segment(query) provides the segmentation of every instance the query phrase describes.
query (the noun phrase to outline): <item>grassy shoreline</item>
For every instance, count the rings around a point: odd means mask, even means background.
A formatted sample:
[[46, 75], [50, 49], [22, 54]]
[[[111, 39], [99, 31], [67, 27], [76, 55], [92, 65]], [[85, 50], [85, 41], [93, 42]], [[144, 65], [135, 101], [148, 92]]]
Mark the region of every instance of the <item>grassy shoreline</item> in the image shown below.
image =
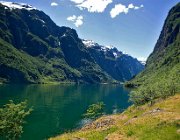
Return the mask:
[[167, 140], [171, 139], [176, 140], [180, 139], [180, 94], [175, 94], [177, 95], [169, 97], [164, 100], [157, 99], [155, 104], [151, 106], [148, 104], [136, 107], [134, 106], [129, 107], [127, 110], [120, 114], [114, 115], [104, 116], [96, 120], [90, 124], [85, 126], [79, 130], [75, 130], [74, 132], [62, 134], [62, 135], [49, 139], [52, 140], [69, 140], [73, 139], [86, 140], [105, 140], [103, 139], [110, 140], [132, 140], [136, 139], [141, 140]]

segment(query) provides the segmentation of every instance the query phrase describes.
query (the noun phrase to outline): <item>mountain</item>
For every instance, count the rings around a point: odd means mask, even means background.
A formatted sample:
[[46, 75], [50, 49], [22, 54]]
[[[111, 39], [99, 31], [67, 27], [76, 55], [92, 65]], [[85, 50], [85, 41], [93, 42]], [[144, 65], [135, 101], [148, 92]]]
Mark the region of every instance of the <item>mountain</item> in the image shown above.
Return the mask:
[[20, 4], [8, 2], [1, 2], [0, 9], [0, 44], [1, 49], [0, 56], [0, 76], [2, 81], [10, 83], [35, 83], [58, 82], [83, 82], [90, 83], [111, 82], [112, 80], [95, 62], [88, 52], [88, 51], [79, 38], [75, 30], [67, 27], [59, 27], [43, 12], [36, 9], [29, 5], [24, 4]]
[[125, 54], [120, 51], [116, 48], [112, 46], [106, 46], [100, 45], [91, 40], [82, 40], [82, 41], [88, 49], [94, 59], [100, 67], [104, 70], [112, 77], [116, 80], [121, 81], [125, 81], [129, 80], [134, 76], [144, 69], [144, 65], [143, 65], [135, 58], [134, 58], [127, 54]]
[[[97, 63], [95, 58], [79, 37], [75, 30], [68, 27], [60, 27], [55, 24], [43, 11], [40, 11], [30, 5], [25, 4], [21, 3], [5, 2], [0, 1], [0, 6], [0, 73], [0, 82], [9, 83], [41, 83], [60, 82], [93, 83], [111, 83], [116, 81], [113, 79], [120, 79], [118, 78], [114, 78], [101, 66]], [[128, 74], [123, 73], [121, 79], [127, 79], [126, 77], [124, 78], [123, 76]], [[134, 71], [131, 75], [135, 75]]]
[[158, 82], [160, 83], [161, 79], [164, 79], [164, 81], [175, 81], [180, 85], [179, 80], [180, 82], [180, 3], [179, 3], [171, 9], [166, 19], [162, 30], [158, 40], [153, 51], [147, 60], [145, 69], [132, 80], [126, 84], [128, 85], [126, 86], [133, 86], [153, 84], [153, 83]]

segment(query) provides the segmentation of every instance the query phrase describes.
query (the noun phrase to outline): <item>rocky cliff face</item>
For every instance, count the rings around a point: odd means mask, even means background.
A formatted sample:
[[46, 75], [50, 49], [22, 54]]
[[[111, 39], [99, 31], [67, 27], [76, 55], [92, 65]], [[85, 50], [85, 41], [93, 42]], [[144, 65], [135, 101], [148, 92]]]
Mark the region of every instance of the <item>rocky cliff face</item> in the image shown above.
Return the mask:
[[0, 46], [1, 50], [0, 55], [0, 81], [8, 83], [41, 83], [58, 82], [97, 83], [114, 82], [116, 78], [112, 78], [112, 76], [107, 73], [106, 70], [97, 63], [95, 57], [92, 56], [89, 50], [78, 36], [75, 30], [68, 27], [60, 27], [55, 24], [44, 12], [40, 11], [33, 7], [29, 5], [25, 4], [21, 4], [9, 2], [0, 2]]

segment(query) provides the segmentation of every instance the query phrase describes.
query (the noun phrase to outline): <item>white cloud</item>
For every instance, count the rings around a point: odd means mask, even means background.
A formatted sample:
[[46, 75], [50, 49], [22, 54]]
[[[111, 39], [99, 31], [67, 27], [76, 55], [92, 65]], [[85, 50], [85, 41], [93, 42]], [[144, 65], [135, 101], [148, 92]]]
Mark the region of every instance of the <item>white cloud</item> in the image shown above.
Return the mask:
[[128, 8], [125, 7], [127, 6], [120, 4], [119, 4], [115, 5], [115, 6], [110, 12], [111, 17], [114, 18], [121, 13], [123, 13], [127, 14], [128, 12]]
[[115, 4], [115, 7], [111, 9], [110, 14], [112, 19], [113, 18], [114, 18], [118, 15], [122, 13], [127, 14], [131, 8], [132, 9], [137, 10], [144, 7], [143, 5], [142, 5], [138, 7], [139, 6], [134, 6], [133, 4], [129, 4], [126, 8], [126, 6], [121, 4], [117, 4], [116, 6]]
[[52, 1], [51, 6], [58, 6], [58, 3], [54, 2], [53, 3]]
[[139, 6], [141, 7], [135, 6], [134, 9], [137, 10], [144, 7], [144, 5]]
[[76, 27], [78, 27], [82, 25], [83, 23], [83, 16], [78, 16], [74, 24], [75, 24]]
[[133, 8], [136, 10], [140, 9], [140, 7], [136, 6]]
[[133, 4], [129, 4], [128, 8], [131, 9], [135, 8], [134, 7], [134, 5]]
[[76, 20], [76, 16], [74, 15], [69, 17], [66, 19], [69, 21], [75, 21]]
[[73, 2], [77, 4], [81, 3], [85, 0], [70, 0]]
[[68, 21], [72, 21], [76, 27], [81, 27], [79, 26], [83, 25], [83, 16], [79, 15], [81, 16], [72, 15], [74, 16], [67, 17], [67, 18]]
[[76, 6], [81, 10], [87, 9], [89, 12], [95, 12], [100, 13], [104, 12], [104, 11], [109, 4], [112, 3], [112, 0], [70, 0], [75, 3], [76, 3]]

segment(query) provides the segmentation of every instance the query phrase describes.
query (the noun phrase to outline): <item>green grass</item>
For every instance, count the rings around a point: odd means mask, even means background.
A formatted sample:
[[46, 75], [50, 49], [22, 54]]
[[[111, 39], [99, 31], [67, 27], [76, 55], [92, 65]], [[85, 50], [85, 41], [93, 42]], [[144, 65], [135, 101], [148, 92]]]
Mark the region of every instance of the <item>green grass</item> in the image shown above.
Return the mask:
[[[63, 134], [54, 138], [50, 138], [50, 140], [68, 140], [74, 138], [84, 138], [87, 140], [103, 140], [107, 137], [111, 140], [115, 140], [119, 138], [123, 139], [124, 140], [132, 140], [136, 139], [141, 140], [179, 140], [180, 138], [180, 134], [176, 131], [180, 129], [180, 120], [178, 119], [180, 116], [180, 94], [176, 95], [168, 98], [169, 99], [161, 100], [156, 100], [156, 102], [153, 106], [149, 106], [149, 104], [146, 104], [138, 107], [134, 106], [129, 107], [126, 111], [121, 114], [107, 116], [97, 119], [96, 122], [100, 122], [99, 123], [105, 119], [109, 118], [113, 118], [115, 121], [114, 125], [109, 126], [105, 126], [101, 128], [97, 128], [91, 127], [93, 128], [77, 130], [73, 132]], [[151, 111], [158, 108], [159, 108], [163, 111], [152, 114], [149, 112]]]
[[[171, 140], [169, 139], [178, 140], [180, 137], [180, 135], [176, 132], [180, 127], [178, 124], [178, 122], [174, 121], [175, 122], [171, 123], [167, 121], [161, 122], [161, 119], [157, 119], [145, 118], [147, 119], [146, 121], [144, 120], [135, 124], [130, 125], [125, 128], [125, 133], [127, 137], [135, 137], [139, 139], [137, 140]], [[147, 122], [148, 121], [150, 122]]]
[[165, 125], [160, 124], [159, 126], [153, 127], [151, 129], [151, 127], [147, 129], [147, 128], [143, 130], [142, 129], [142, 133], [145, 135], [140, 136], [139, 139], [142, 140], [168, 140], [173, 139], [171, 140], [176, 140], [180, 139], [180, 135], [176, 133], [177, 129], [179, 129], [180, 127], [176, 125], [179, 125], [175, 123], [172, 124], [163, 124]]
[[113, 127], [109, 128], [105, 130], [104, 129], [102, 133], [102, 131], [98, 131], [94, 130], [86, 132], [77, 132], [70, 134], [69, 132], [68, 135], [65, 135], [60, 138], [54, 138], [54, 140], [57, 140], [55, 139], [60, 140], [58, 139], [64, 140], [68, 140], [70, 138], [85, 138], [89, 140], [98, 140], [96, 139], [100, 140], [104, 140], [108, 134], [110, 134], [116, 131], [117, 131], [117, 127]]
[[112, 133], [116, 131], [118, 129], [116, 127], [112, 127], [108, 129], [103, 131], [103, 134], [102, 131], [93, 131], [86, 134], [85, 135], [81, 134], [80, 133], [79, 137], [85, 137], [89, 140], [98, 140], [96, 139], [100, 140], [104, 140], [107, 135]]

